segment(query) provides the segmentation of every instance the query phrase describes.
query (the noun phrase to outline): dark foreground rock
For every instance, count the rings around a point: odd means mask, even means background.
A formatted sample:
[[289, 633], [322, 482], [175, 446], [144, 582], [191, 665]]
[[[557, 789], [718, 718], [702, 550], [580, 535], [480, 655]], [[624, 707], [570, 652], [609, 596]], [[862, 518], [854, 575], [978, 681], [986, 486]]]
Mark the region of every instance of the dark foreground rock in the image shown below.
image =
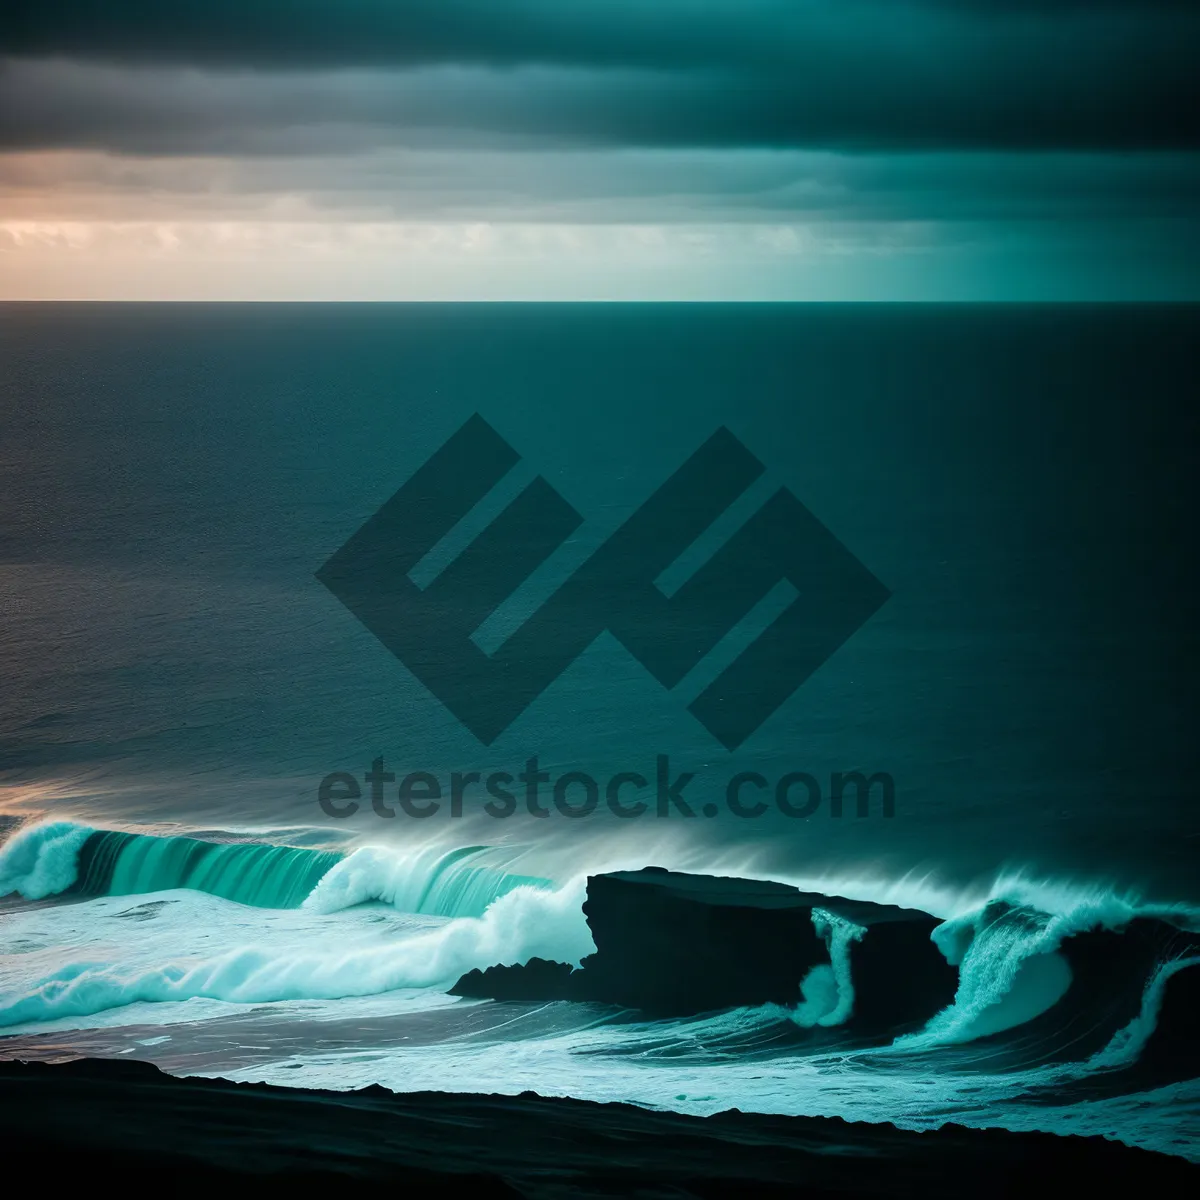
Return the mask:
[[496, 965], [482, 970], [474, 969], [460, 978], [448, 994], [470, 998], [506, 1001], [585, 1000], [582, 971], [575, 970], [568, 964], [549, 961], [534, 957], [524, 964], [513, 966]]
[[471, 972], [456, 983], [453, 994], [494, 999], [590, 1000], [636, 1008], [654, 1016], [684, 1016], [726, 1008], [771, 1003], [794, 1005], [800, 997], [800, 982], [812, 967], [830, 963], [830, 948], [813, 923], [813, 909], [827, 911], [867, 931], [850, 949], [856, 1000], [849, 1030], [862, 1033], [895, 1032], [918, 1026], [953, 1000], [958, 975], [929, 939], [938, 919], [918, 911], [803, 892], [782, 883], [681, 874], [651, 868], [591, 876], [583, 909], [597, 950], [576, 969], [535, 959], [530, 964]]
[[1100, 1140], [946, 1126], [937, 1132], [917, 1133], [835, 1119], [766, 1117], [732, 1111], [705, 1118], [524, 1094], [516, 1097], [422, 1093], [396, 1095], [377, 1087], [342, 1094], [165, 1075], [148, 1063], [83, 1060], [62, 1064], [0, 1062], [0, 1145], [9, 1164], [22, 1163], [47, 1174], [56, 1192], [108, 1180], [120, 1190], [148, 1188], [193, 1194], [215, 1186], [239, 1195], [299, 1184], [349, 1184], [382, 1181], [402, 1186], [406, 1196], [445, 1195], [452, 1187], [471, 1197], [641, 1196], [678, 1198], [900, 1196], [1011, 1196], [1027, 1186], [1037, 1194], [1086, 1186], [1090, 1179], [1140, 1194], [1192, 1194], [1200, 1182], [1200, 1169], [1185, 1161]]

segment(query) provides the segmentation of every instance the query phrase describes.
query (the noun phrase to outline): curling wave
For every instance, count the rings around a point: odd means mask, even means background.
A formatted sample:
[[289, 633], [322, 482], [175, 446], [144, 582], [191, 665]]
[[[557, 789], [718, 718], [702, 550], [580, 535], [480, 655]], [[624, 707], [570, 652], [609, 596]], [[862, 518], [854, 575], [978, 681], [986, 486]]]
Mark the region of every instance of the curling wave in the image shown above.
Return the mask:
[[139, 895], [179, 889], [197, 890], [248, 906], [271, 909], [311, 908], [324, 913], [378, 900], [402, 911], [437, 916], [481, 916], [492, 901], [519, 886], [550, 887], [550, 880], [511, 873], [479, 861], [488, 848], [472, 845], [447, 851], [423, 849], [405, 853], [363, 847], [350, 853], [240, 841], [221, 843], [181, 836], [169, 837], [100, 830], [66, 821], [20, 829], [0, 850], [0, 896], [15, 893], [32, 901], [58, 895], [80, 897]]

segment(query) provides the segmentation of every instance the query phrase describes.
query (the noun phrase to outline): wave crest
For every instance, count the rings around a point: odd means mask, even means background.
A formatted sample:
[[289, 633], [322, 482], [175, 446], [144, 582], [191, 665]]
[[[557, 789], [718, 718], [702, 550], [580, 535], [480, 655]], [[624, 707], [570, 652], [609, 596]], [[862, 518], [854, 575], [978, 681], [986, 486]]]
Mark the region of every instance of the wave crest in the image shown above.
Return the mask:
[[70, 822], [53, 822], [34, 825], [17, 831], [0, 849], [0, 896], [18, 894], [29, 900], [38, 900], [62, 893], [76, 882], [80, 851], [94, 831], [90, 827]]

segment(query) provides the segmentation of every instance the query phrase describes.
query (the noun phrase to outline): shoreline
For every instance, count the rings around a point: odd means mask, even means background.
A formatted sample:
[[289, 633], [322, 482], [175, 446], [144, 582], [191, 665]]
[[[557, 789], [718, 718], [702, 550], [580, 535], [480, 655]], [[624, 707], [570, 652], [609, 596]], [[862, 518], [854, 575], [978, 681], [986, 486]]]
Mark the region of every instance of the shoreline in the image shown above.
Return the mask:
[[529, 1197], [638, 1195], [667, 1197], [805, 1196], [1010, 1196], [1016, 1188], [1059, 1180], [1079, 1183], [1102, 1172], [1112, 1185], [1192, 1189], [1200, 1182], [1200, 1164], [1101, 1138], [945, 1126], [935, 1131], [917, 1132], [831, 1117], [780, 1117], [729, 1110], [709, 1117], [524, 1093], [514, 1096], [435, 1092], [393, 1093], [378, 1085], [345, 1093], [167, 1074], [147, 1061], [84, 1059], [65, 1063], [0, 1061], [0, 1142], [10, 1154], [51, 1156], [59, 1182], [93, 1182], [101, 1171], [117, 1171], [123, 1183], [200, 1182], [238, 1187], [291, 1181], [382, 1180], [404, 1184], [412, 1194], [441, 1193], [448, 1186], [470, 1186], [475, 1195]]

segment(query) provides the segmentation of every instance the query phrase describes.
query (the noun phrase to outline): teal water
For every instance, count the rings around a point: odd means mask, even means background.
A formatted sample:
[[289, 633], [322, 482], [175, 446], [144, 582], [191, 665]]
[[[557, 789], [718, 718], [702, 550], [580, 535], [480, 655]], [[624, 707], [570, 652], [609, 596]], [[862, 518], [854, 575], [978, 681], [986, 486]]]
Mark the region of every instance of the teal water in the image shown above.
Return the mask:
[[183, 888], [201, 891], [233, 901], [264, 908], [296, 908], [343, 855], [290, 847], [247, 844], [215, 844], [185, 837], [163, 838], [114, 832], [98, 832], [82, 847], [79, 879], [75, 888], [83, 895], [133, 895]]
[[[130, 896], [182, 889], [198, 891], [256, 908], [295, 909], [317, 894], [318, 887], [340, 863], [357, 869], [345, 853], [249, 842], [216, 843], [183, 836], [169, 837], [80, 829], [85, 836], [71, 852], [78, 856], [64, 864], [59, 886], [47, 893], [71, 896]], [[547, 888], [552, 884], [544, 878], [507, 872], [479, 862], [487, 847], [469, 846], [442, 852], [417, 853], [392, 865], [373, 862], [367, 853], [359, 871], [364, 891], [338, 895], [339, 877], [320, 894], [323, 901], [343, 904], [385, 899], [408, 912], [437, 916], [480, 917], [494, 899], [517, 887]], [[18, 871], [0, 871], [0, 885], [21, 892], [25, 881]], [[37, 841], [40, 832], [35, 826], [25, 836]], [[47, 843], [48, 856], [58, 847], [56, 841]]]
[[[1063, 1013], [1065, 944], [1082, 933], [1197, 908], [1200, 658], [1193, 611], [1200, 418], [1194, 405], [1200, 308], [1163, 306], [16, 306], [0, 306], [0, 816], [8, 837], [0, 848], [0, 1054], [136, 1053], [176, 1070], [329, 1085], [542, 1090], [707, 1111], [823, 1112], [930, 1128], [942, 1120], [1103, 1134], [1179, 1154], [1198, 1143], [1195, 1080], [1115, 1085], [1152, 1038], [1166, 982], [1191, 961], [1151, 962], [1097, 985], [1093, 1008]], [[657, 582], [668, 595], [779, 487], [786, 487], [888, 587], [889, 600], [734, 752], [719, 744], [687, 710], [713, 673], [665, 689], [615, 638], [603, 633], [495, 740], [484, 746], [315, 579], [318, 568], [475, 412], [512, 445], [521, 462], [480, 506], [492, 518], [539, 474], [582, 518], [577, 530], [486, 617], [472, 636], [481, 650], [514, 629], [716, 429], [725, 426], [764, 464], [763, 486]], [[643, 1023], [603, 1010], [462, 1006], [444, 994], [462, 971], [538, 956], [576, 962], [592, 948], [581, 905], [588, 872], [648, 865], [803, 882], [810, 890], [911, 904], [945, 919], [942, 936], [966, 973], [960, 1001], [911, 1043], [872, 1057], [817, 1053], [802, 1011], [718, 1014], [698, 1022]], [[686, 785], [695, 816], [534, 815], [516, 779], [534, 756], [546, 772], [654, 776], [661, 755]], [[886, 771], [895, 781], [895, 813], [736, 816], [724, 802], [730, 777]], [[855, 941], [831, 928], [822, 1015], [840, 1015], [854, 988]], [[515, 810], [495, 818], [478, 783], [455, 815], [452, 778], [509, 774]], [[400, 779], [419, 772], [441, 784], [443, 807], [421, 818], [399, 804]], [[334, 773], [358, 787], [358, 810], [343, 820], [321, 811], [320, 783]], [[434, 580], [484, 526], [477, 523], [427, 569]], [[1017, 904], [1013, 920], [984, 920], [991, 897]], [[370, 768], [382, 758], [386, 790], [374, 804]]]
[[[460, 305], [6, 306], [0, 312], [0, 783], [8, 811], [58, 815], [104, 828], [172, 822], [202, 830], [321, 826], [330, 842], [534, 843], [581, 860], [611, 844], [762, 856], [778, 869], [933, 871], [957, 883], [1021, 864], [1190, 896], [1195, 891], [1198, 662], [1193, 611], [1197, 308], [1184, 306]], [[521, 460], [483, 508], [493, 515], [538, 474], [582, 516], [581, 526], [480, 631], [495, 640], [527, 613], [721, 425], [764, 464], [763, 486], [729, 517], [734, 526], [784, 485], [889, 588], [890, 598], [736, 753], [725, 750], [687, 710], [704, 677], [667, 691], [609, 635], [603, 635], [490, 746], [483, 746], [314, 577], [327, 558], [476, 411], [507, 440]], [[407, 817], [377, 816], [368, 800], [343, 822], [320, 811], [318, 784], [333, 771], [363, 777], [378, 756], [389, 773], [431, 772], [447, 791], [452, 771], [519, 774], [534, 754], [549, 771], [652, 775], [660, 753], [692, 781], [693, 807], [716, 802], [721, 816], [638, 824], [608, 819], [489, 818], [476, 788], [462, 816]], [[896, 819], [737, 819], [724, 810], [724, 783], [737, 772], [830, 774], [860, 769], [896, 779]]]

